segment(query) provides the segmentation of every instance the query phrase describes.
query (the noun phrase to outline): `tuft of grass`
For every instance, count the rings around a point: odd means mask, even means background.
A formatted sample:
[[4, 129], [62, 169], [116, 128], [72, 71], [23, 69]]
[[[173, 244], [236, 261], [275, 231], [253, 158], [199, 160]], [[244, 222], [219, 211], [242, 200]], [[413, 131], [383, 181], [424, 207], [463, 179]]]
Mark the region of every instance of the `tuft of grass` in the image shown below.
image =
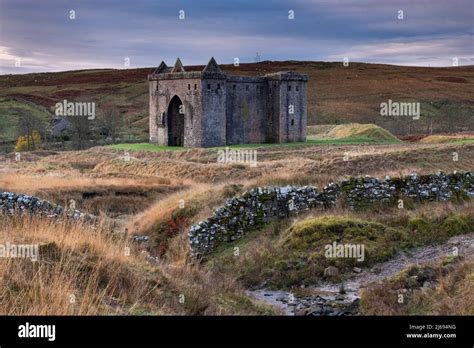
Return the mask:
[[139, 257], [130, 257], [124, 252], [125, 248], [135, 249], [126, 240], [108, 233], [108, 225], [101, 225], [96, 228], [82, 223], [57, 222], [40, 219], [2, 217], [0, 239], [1, 243], [19, 244], [40, 244], [39, 260], [33, 263], [30, 259], [12, 258], [2, 259], [0, 263], [0, 277], [2, 281], [0, 311], [4, 315], [67, 315], [126, 314], [138, 303], [145, 305], [148, 311], [157, 314], [162, 313], [159, 297], [164, 280], [158, 269], [149, 268]]
[[[474, 315], [474, 289], [472, 285], [474, 278], [474, 258], [464, 259], [457, 257], [449, 257], [435, 264], [431, 264], [420, 266], [413, 265], [408, 267], [397, 275], [379, 284], [373, 284], [364, 289], [361, 296], [361, 310], [364, 315]], [[432, 288], [421, 288], [426, 281], [430, 281], [435, 286]], [[398, 302], [399, 294], [403, 294], [403, 303]]]

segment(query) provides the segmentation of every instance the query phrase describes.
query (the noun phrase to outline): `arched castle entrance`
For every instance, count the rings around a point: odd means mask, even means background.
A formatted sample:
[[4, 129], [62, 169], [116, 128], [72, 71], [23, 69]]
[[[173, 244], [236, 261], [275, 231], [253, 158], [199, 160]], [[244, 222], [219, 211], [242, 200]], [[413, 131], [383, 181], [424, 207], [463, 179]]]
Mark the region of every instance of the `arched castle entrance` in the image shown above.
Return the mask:
[[185, 120], [184, 107], [182, 101], [176, 94], [171, 100], [168, 107], [167, 117], [168, 135], [168, 146], [184, 146], [184, 126]]

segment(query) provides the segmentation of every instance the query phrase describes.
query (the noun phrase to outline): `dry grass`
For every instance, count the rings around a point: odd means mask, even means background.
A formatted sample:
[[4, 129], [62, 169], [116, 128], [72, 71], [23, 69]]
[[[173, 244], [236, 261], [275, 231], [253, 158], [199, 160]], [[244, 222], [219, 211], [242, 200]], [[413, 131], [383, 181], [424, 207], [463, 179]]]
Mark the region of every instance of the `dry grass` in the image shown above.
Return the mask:
[[464, 141], [474, 141], [474, 134], [462, 134], [458, 135], [433, 135], [422, 138], [419, 142], [421, 143], [432, 144], [446, 143]]
[[[422, 266], [411, 266], [396, 276], [379, 284], [375, 284], [363, 290], [361, 300], [362, 310], [365, 315], [428, 315], [474, 315], [474, 289], [472, 285], [474, 281], [474, 259], [471, 254], [468, 258], [446, 259], [439, 263]], [[427, 270], [433, 270], [436, 275], [436, 285], [435, 289], [424, 290], [416, 289], [404, 294], [404, 303], [398, 303], [398, 295], [401, 289], [406, 287], [408, 275], [416, 272], [422, 274]]]
[[[361, 145], [357, 146], [345, 145], [332, 146], [324, 145], [257, 147], [257, 166], [253, 167], [243, 164], [225, 164], [217, 163], [217, 150], [196, 149], [187, 151], [141, 152], [134, 152], [132, 160], [128, 162], [123, 160], [121, 151], [100, 148], [74, 153], [65, 153], [43, 157], [35, 161], [0, 165], [0, 188], [8, 188], [33, 192], [44, 185], [45, 189], [59, 187], [81, 187], [100, 184], [114, 186], [114, 181], [119, 185], [137, 185], [153, 187], [155, 183], [172, 186], [190, 186], [194, 183], [213, 183], [243, 184], [255, 182], [272, 184], [268, 178], [275, 178], [275, 182], [282, 180], [286, 182], [303, 183], [321, 182], [321, 176], [331, 177], [333, 181], [348, 175], [371, 175], [380, 176], [405, 174], [415, 171], [421, 174], [436, 171], [468, 170], [474, 168], [473, 144], [466, 143], [426, 144], [407, 143], [386, 145]], [[75, 161], [90, 161], [94, 160], [94, 166], [82, 172], [74, 168]], [[48, 167], [47, 172], [37, 172], [37, 167]], [[458, 153], [458, 161], [453, 161], [453, 152]], [[15, 180], [16, 176], [23, 180]]]
[[[151, 263], [139, 249], [130, 244], [126, 238], [111, 234], [110, 227], [105, 224], [95, 227], [78, 223], [57, 222], [41, 219], [1, 217], [0, 243], [23, 244], [41, 244], [39, 261], [34, 262], [29, 259], [11, 258], [0, 259], [0, 277], [2, 285], [0, 289], [0, 313], [6, 315], [41, 315], [150, 314], [257, 314], [274, 313], [269, 308], [253, 303], [230, 277], [216, 276], [191, 263], [176, 266], [165, 262]], [[184, 302], [180, 302], [181, 295], [184, 295]], [[129, 254], [126, 248], [130, 248]], [[72, 304], [71, 298], [75, 298]]]
[[333, 125], [326, 125], [308, 126], [307, 132], [309, 137], [312, 139], [340, 139], [358, 137], [362, 137], [379, 142], [392, 142], [397, 143], [401, 141], [386, 130], [374, 124], [370, 124], [348, 123], [349, 124]]
[[[107, 232], [107, 226], [99, 226], [96, 230], [89, 225], [61, 223], [46, 220], [22, 218], [2, 218], [1, 231], [1, 241], [19, 244], [40, 244], [40, 258], [36, 263], [26, 259], [5, 258], [0, 261], [0, 277], [2, 281], [0, 312], [7, 315], [30, 314], [38, 315], [43, 314], [54, 315], [75, 314], [86, 315], [127, 312], [138, 306], [147, 292], [159, 292], [161, 280], [158, 273], [154, 284], [149, 282], [135, 269], [140, 263], [137, 257], [126, 256], [125, 247], [132, 247], [123, 239], [112, 238]], [[151, 310], [161, 313], [160, 305]], [[71, 303], [72, 296], [76, 298], [76, 303]]]
[[180, 200], [184, 201], [184, 207], [195, 202], [198, 197], [205, 195], [205, 197], [201, 197], [202, 200], [210, 199], [212, 196], [218, 189], [207, 184], [195, 184], [191, 189], [183, 190], [168, 196], [164, 199], [160, 200], [142, 212], [134, 216], [128, 223], [127, 228], [131, 234], [145, 234], [149, 232], [152, 227], [170, 218], [173, 212], [180, 209]]
[[[265, 314], [273, 312], [250, 301], [243, 292], [241, 277], [250, 267], [264, 267], [265, 254], [275, 249], [274, 239], [290, 221], [281, 221], [240, 241], [242, 257], [235, 264], [229, 263], [222, 269], [194, 263], [189, 257], [187, 232], [190, 225], [207, 217], [229, 197], [254, 186], [311, 184], [321, 187], [333, 180], [339, 180], [349, 175], [399, 176], [415, 171], [421, 174], [437, 171], [470, 170], [474, 168], [473, 144], [395, 144], [391, 145], [341, 146], [312, 146], [258, 147], [258, 166], [254, 167], [237, 164], [217, 164], [217, 151], [200, 149], [160, 153], [134, 152], [131, 162], [123, 161], [121, 151], [99, 148], [74, 152], [27, 154], [21, 163], [0, 161], [0, 189], [32, 194], [60, 203], [72, 198], [80, 202], [80, 208], [96, 212], [105, 212], [114, 218], [119, 214], [129, 234], [150, 236], [149, 251], [161, 257], [158, 263], [150, 263], [142, 253], [144, 247], [131, 246], [132, 256], [123, 255], [128, 241], [120, 236], [115, 225], [102, 224], [96, 231], [87, 225], [64, 224], [38, 219], [13, 219], [0, 217], [0, 241], [30, 241], [44, 244], [45, 257], [35, 265], [28, 260], [12, 259], [0, 260], [1, 276], [0, 312], [6, 314]], [[461, 215], [473, 207], [465, 204], [431, 203], [418, 206], [412, 212], [380, 208], [357, 214], [340, 207], [317, 215], [343, 215], [389, 223], [403, 221], [417, 214], [435, 218], [454, 211]], [[76, 294], [77, 304], [69, 303], [69, 294]], [[255, 282], [262, 280], [262, 273], [254, 272]], [[458, 152], [459, 162], [452, 161], [452, 152]], [[185, 304], [178, 302], [181, 294], [185, 296]], [[179, 200], [184, 200], [185, 209], [179, 207]], [[344, 161], [344, 154], [349, 154], [349, 161]]]
[[16, 192], [22, 192], [28, 194], [36, 194], [43, 191], [57, 191], [65, 190], [90, 191], [96, 188], [101, 188], [113, 190], [125, 187], [133, 187], [137, 188], [150, 189], [167, 186], [171, 187], [184, 184], [175, 180], [163, 178], [144, 178], [139, 180], [131, 178], [122, 178], [118, 177], [106, 178], [95, 178], [80, 176], [65, 176], [43, 175], [42, 176], [10, 174], [0, 176], [0, 189]]

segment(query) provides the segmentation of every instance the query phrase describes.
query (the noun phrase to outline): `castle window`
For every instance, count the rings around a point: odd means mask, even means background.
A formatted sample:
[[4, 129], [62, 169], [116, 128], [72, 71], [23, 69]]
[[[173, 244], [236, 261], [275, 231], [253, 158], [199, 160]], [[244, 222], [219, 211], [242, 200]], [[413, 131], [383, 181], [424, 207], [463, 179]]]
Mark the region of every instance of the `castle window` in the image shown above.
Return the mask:
[[194, 90], [197, 90], [197, 84], [194, 84]]
[[207, 87], [208, 90], [211, 90], [211, 84], [208, 84]]
[[291, 85], [288, 85], [288, 91], [291, 91]]
[[291, 122], [291, 126], [294, 126], [294, 119], [292, 119]]
[[296, 88], [296, 91], [299, 91], [299, 86], [294, 87]]
[[219, 91], [220, 87], [220, 84], [217, 84], [217, 88]]
[[249, 88], [249, 85], [246, 85], [246, 89], [248, 92]]
[[233, 90], [236, 90], [236, 85], [234, 83], [233, 88]]
[[188, 85], [188, 90], [192, 89], [191, 88], [191, 85], [189, 83]]

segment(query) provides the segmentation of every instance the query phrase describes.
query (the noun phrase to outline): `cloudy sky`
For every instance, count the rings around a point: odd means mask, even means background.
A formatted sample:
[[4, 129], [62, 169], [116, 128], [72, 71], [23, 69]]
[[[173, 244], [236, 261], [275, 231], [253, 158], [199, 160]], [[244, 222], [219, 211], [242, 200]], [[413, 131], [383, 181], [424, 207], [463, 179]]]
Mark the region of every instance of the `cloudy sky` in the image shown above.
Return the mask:
[[[455, 57], [460, 65], [474, 65], [474, 0], [468, 0], [214, 0], [0, 0], [0, 74], [99, 68], [125, 68], [128, 61], [130, 67], [152, 67], [164, 60], [171, 66], [178, 55], [185, 65], [205, 64], [212, 54], [219, 63], [232, 63], [236, 56], [243, 62], [254, 62], [258, 51], [261, 60], [308, 60], [341, 61], [346, 57], [351, 61], [424, 66], [452, 66]], [[289, 19], [289, 11], [294, 11], [294, 19]], [[184, 19], [179, 18], [180, 11], [184, 11]], [[402, 10], [403, 20], [399, 18]]]

